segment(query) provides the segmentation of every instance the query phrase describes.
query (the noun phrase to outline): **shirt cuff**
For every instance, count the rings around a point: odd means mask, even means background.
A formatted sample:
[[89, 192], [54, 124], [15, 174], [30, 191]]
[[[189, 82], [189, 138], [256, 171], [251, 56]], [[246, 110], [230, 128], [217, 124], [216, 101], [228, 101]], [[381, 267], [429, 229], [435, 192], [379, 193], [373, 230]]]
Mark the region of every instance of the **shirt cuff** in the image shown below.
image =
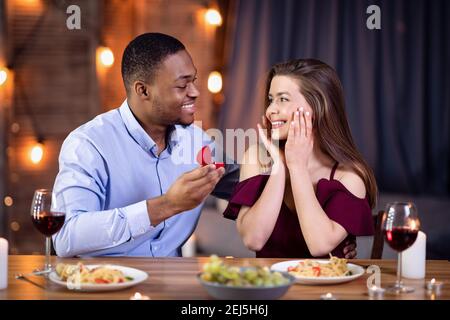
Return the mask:
[[132, 238], [135, 238], [143, 235], [147, 232], [155, 228], [151, 226], [150, 220], [148, 215], [147, 206], [146, 200], [144, 200], [128, 206], [122, 208], [122, 211], [126, 217], [131, 234]]

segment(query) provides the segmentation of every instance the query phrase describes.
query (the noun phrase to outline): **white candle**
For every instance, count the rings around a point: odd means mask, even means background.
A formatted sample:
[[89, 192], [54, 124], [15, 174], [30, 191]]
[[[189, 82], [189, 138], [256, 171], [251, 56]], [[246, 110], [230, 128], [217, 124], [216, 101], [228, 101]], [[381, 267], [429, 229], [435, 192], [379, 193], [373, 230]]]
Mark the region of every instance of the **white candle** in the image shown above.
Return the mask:
[[320, 299], [323, 300], [336, 300], [337, 298], [331, 293], [326, 293], [328, 294], [324, 294], [320, 296]]
[[132, 296], [131, 295], [130, 300], [150, 300], [150, 297], [145, 295], [140, 294], [142, 293], [137, 292]]
[[434, 294], [439, 295], [441, 294], [441, 290], [443, 286], [443, 282], [437, 281], [436, 281], [434, 277], [431, 281], [427, 282], [426, 286], [428, 294]]
[[372, 285], [372, 286], [368, 288], [368, 293], [370, 298], [373, 299], [382, 299], [384, 295], [385, 291], [386, 290], [380, 287], [375, 286], [377, 285]]
[[402, 276], [406, 278], [415, 279], [421, 279], [425, 278], [426, 252], [426, 234], [419, 230], [417, 238], [413, 245], [409, 248], [402, 252]]
[[7, 288], [8, 282], [8, 243], [6, 239], [0, 238], [0, 290]]

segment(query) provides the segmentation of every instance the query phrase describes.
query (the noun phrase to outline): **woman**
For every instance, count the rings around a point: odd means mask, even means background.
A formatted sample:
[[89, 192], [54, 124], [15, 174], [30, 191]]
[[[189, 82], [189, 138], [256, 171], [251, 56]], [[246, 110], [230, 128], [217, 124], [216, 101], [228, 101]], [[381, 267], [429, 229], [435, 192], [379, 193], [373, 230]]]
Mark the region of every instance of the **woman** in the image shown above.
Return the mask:
[[[375, 205], [377, 189], [373, 173], [358, 151], [353, 141], [345, 113], [343, 89], [335, 71], [323, 62], [312, 59], [301, 59], [275, 65], [269, 72], [266, 88], [266, 107], [262, 126], [258, 124], [260, 138], [271, 159], [271, 169], [269, 174], [264, 174], [265, 166], [261, 165], [261, 145], [251, 146], [246, 152], [241, 168], [240, 182], [236, 187], [223, 216], [237, 220], [237, 227], [245, 245], [256, 252], [256, 257], [317, 257], [326, 256], [330, 253], [338, 257], [344, 257], [344, 244], [351, 240], [355, 241], [356, 236], [373, 235], [373, 228], [371, 210]], [[258, 157], [259, 161], [249, 161]]]

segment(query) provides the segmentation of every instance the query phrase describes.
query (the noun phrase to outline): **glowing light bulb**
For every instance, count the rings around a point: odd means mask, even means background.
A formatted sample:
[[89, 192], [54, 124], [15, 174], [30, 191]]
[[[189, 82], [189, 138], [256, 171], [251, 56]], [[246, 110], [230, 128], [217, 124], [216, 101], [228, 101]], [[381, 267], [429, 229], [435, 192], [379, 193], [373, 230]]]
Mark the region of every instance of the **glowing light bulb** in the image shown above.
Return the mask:
[[205, 19], [208, 24], [216, 26], [220, 26], [222, 23], [222, 19], [221, 15], [219, 11], [215, 9], [208, 9], [205, 14]]
[[41, 143], [36, 143], [31, 150], [30, 155], [31, 162], [34, 164], [37, 164], [42, 160], [44, 151], [43, 148], [43, 144]]
[[102, 47], [100, 48], [99, 49], [99, 56], [101, 64], [107, 67], [109, 67], [113, 65], [114, 61], [114, 55], [110, 48], [106, 47]]
[[10, 196], [6, 196], [4, 199], [4, 204], [9, 207], [13, 205], [14, 201], [13, 203], [13, 198]]
[[7, 69], [5, 68], [0, 68], [0, 86], [2, 86], [7, 80], [8, 76]]
[[208, 79], [208, 90], [212, 93], [217, 93], [221, 91], [222, 89], [222, 76], [219, 72], [215, 71], [214, 71], [210, 73]]

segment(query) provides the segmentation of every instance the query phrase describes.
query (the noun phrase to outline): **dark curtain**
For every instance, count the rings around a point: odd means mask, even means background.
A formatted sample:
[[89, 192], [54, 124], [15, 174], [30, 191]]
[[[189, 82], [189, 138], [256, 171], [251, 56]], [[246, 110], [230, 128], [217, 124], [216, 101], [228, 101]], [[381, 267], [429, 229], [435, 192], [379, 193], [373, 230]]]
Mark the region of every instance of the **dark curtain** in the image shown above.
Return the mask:
[[[228, 31], [228, 62], [225, 86], [225, 102], [221, 110], [219, 123], [222, 129], [255, 127], [261, 116], [263, 107], [263, 88], [265, 74], [272, 64], [294, 58], [318, 58], [336, 69], [344, 86], [347, 112], [354, 139], [363, 155], [374, 170], [381, 191], [450, 196], [450, 133], [449, 129], [450, 119], [450, 0], [388, 0], [384, 1], [346, 0], [233, 0], [231, 16], [235, 18]], [[366, 27], [367, 7], [374, 3], [381, 8], [381, 30], [370, 30]]]

